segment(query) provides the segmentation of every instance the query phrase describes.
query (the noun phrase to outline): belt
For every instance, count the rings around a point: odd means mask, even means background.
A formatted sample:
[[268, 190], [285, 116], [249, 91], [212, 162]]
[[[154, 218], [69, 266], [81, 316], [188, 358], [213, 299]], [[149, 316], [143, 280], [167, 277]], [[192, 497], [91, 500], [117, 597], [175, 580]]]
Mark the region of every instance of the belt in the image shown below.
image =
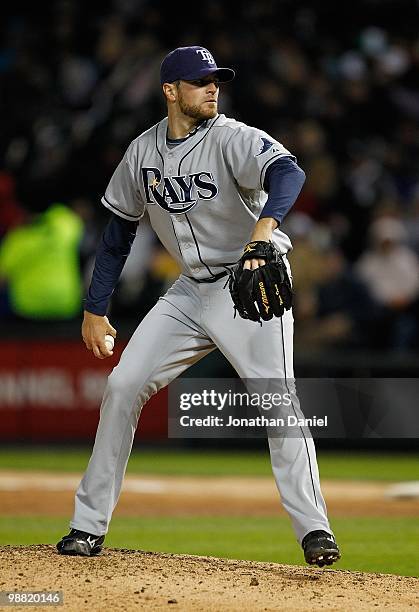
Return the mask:
[[187, 278], [189, 278], [194, 281], [198, 283], [213, 283], [227, 276], [229, 272], [226, 271], [218, 273], [218, 274], [208, 278], [203, 279], [199, 279], [192, 277], [187, 276]]

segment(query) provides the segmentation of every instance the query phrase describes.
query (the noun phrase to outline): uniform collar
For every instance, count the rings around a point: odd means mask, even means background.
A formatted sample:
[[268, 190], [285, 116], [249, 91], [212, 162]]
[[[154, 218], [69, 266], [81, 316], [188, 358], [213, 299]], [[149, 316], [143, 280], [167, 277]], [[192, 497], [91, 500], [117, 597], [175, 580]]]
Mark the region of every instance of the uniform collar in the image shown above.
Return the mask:
[[206, 120], [203, 124], [193, 131], [190, 135], [180, 142], [176, 141], [174, 142], [179, 142], [178, 146], [173, 149], [169, 148], [166, 141], [168, 124], [168, 118], [166, 117], [157, 125], [157, 145], [162, 155], [166, 155], [169, 153], [180, 153], [184, 156], [196, 145], [199, 140], [204, 138], [206, 134], [211, 128], [220, 116], [218, 113], [213, 119]]
[[173, 139], [168, 137], [168, 132], [166, 128], [166, 141], [173, 144], [179, 144], [185, 141], [193, 136], [200, 130], [206, 127], [207, 127], [208, 121], [210, 120], [204, 120], [189, 132], [185, 137], [178, 139]]

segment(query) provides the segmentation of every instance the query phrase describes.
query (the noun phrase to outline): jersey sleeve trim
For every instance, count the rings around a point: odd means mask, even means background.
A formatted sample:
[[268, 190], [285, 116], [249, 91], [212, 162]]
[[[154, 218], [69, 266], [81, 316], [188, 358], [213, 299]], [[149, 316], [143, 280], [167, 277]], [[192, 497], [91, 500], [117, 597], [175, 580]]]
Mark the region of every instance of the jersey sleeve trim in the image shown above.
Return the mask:
[[295, 162], [296, 161], [296, 157], [289, 153], [278, 153], [277, 155], [273, 156], [268, 160], [265, 163], [261, 170], [260, 175], [260, 184], [261, 190], [264, 190], [264, 183], [266, 172], [271, 163], [280, 158], [285, 158], [285, 157], [289, 158], [293, 161]]
[[123, 218], [129, 221], [139, 221], [142, 217], [142, 215], [131, 215], [123, 211], [113, 204], [107, 200], [105, 196], [101, 197], [101, 201], [103, 205], [114, 213]]

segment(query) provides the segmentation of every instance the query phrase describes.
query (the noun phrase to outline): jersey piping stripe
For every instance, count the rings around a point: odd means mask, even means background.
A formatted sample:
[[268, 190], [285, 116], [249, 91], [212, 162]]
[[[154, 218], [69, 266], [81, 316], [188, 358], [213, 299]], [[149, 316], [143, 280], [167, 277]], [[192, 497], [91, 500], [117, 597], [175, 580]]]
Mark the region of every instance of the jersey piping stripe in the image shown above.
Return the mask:
[[[313, 490], [313, 494], [316, 507], [318, 508], [317, 497], [316, 495], [314, 481], [312, 471], [311, 461], [307, 442], [306, 437], [303, 430], [301, 426], [300, 427], [301, 432], [304, 439], [309, 465], [310, 475]], [[284, 375], [285, 385], [290, 396], [292, 399], [292, 395], [289, 389], [287, 382], [286, 362], [285, 355], [285, 345], [283, 325], [283, 317], [280, 318], [281, 324], [281, 329], [282, 343], [283, 353]], [[296, 419], [298, 416], [291, 398], [291, 403]]]
[[[161, 159], [162, 165], [163, 173], [164, 175], [164, 160], [158, 146], [158, 129], [159, 127], [161, 122], [160, 122], [156, 125], [155, 136], [155, 143], [156, 149]], [[180, 244], [175, 228], [173, 221], [172, 215], [170, 215], [170, 219], [171, 221], [172, 227], [176, 240], [179, 250], [181, 257], [182, 253]]]
[[[185, 217], [187, 221], [190, 228], [193, 239], [196, 247], [199, 260], [202, 264], [207, 269], [209, 273], [212, 277], [216, 276], [212, 271], [208, 265], [203, 261], [200, 251], [198, 242], [195, 235], [191, 222], [187, 214], [185, 212]], [[179, 176], [181, 172], [181, 165], [183, 161], [193, 150], [197, 146], [205, 139], [211, 129], [215, 124], [219, 117], [217, 116], [204, 135], [184, 156], [179, 162], [178, 171]]]
[[182, 253], [178, 237], [177, 236], [175, 228], [172, 217], [170, 214], [170, 218], [174, 234], [176, 239], [180, 254], [182, 257]]
[[156, 125], [155, 136], [155, 143], [157, 151], [161, 159], [163, 168], [164, 168], [164, 160], [162, 155], [159, 149], [158, 144], [158, 129], [159, 127], [161, 122], [160, 122]]
[[141, 219], [141, 216], [136, 215], [132, 215], [127, 213], [121, 209], [114, 205], [113, 205], [104, 195], [102, 199], [112, 208], [118, 211], [127, 217], [129, 217], [135, 220], [137, 220]]
[[209, 266], [203, 261], [200, 251], [198, 243], [193, 230], [192, 225], [189, 218], [187, 214], [185, 212], [185, 217], [191, 230], [192, 236], [196, 246], [198, 257], [200, 261], [206, 268], [211, 276], [216, 276], [211, 270]]

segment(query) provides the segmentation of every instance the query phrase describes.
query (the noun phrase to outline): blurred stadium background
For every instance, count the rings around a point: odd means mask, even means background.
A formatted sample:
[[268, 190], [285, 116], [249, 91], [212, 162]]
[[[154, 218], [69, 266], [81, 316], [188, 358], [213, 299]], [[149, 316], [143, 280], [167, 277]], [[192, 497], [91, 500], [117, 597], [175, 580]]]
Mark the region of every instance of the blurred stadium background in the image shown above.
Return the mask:
[[[145, 221], [141, 224], [132, 252], [111, 303], [110, 318], [119, 333], [114, 359], [98, 362], [84, 348], [80, 338], [82, 296], [90, 280], [96, 246], [108, 217], [99, 200], [113, 171], [130, 141], [166, 113], [158, 82], [159, 65], [166, 52], [179, 45], [202, 44], [213, 52], [219, 65], [232, 65], [238, 78], [221, 90], [220, 111], [270, 132], [295, 154], [307, 177], [306, 185], [283, 225], [295, 245], [290, 257], [296, 290], [295, 369], [299, 377], [417, 377], [419, 353], [419, 8], [416, 0], [355, 0], [350, 3], [260, 0], [239, 5], [207, 0], [179, 4], [145, 0], [120, 0], [84, 3], [79, 0], [54, 0], [34, 14], [17, 1], [2, 8], [0, 59], [0, 436], [0, 470], [17, 480], [17, 470], [81, 472], [86, 465], [98, 418], [98, 409], [106, 378], [134, 328], [178, 274], [177, 266], [165, 253]], [[167, 439], [167, 394], [162, 391], [143, 411], [132, 463], [135, 474], [267, 477], [270, 468], [265, 444], [258, 440], [212, 442]], [[234, 545], [222, 547], [236, 520], [226, 517], [199, 519], [172, 517], [168, 506], [165, 518], [116, 518], [114, 545], [300, 562], [285, 518], [261, 518], [260, 532], [249, 535], [255, 524], [248, 519], [246, 530], [252, 545], [243, 551], [239, 529]], [[328, 479], [419, 480], [417, 437], [400, 440], [319, 440], [320, 465]], [[10, 479], [0, 492], [4, 510], [0, 520], [0, 543], [54, 542], [66, 526], [62, 517], [71, 513], [71, 499], [54, 514], [53, 498], [47, 517], [36, 511], [36, 502], [10, 497]], [[389, 528], [383, 515], [360, 517], [352, 507], [351, 518], [338, 518], [340, 534], [349, 550], [348, 568], [358, 567], [367, 545], [353, 543], [359, 534], [378, 545], [376, 558], [364, 567], [389, 571], [383, 535]], [[394, 528], [400, 537], [400, 558], [392, 561], [391, 571], [414, 574], [411, 552], [405, 555], [419, 506], [410, 505]], [[188, 377], [231, 377], [235, 374], [219, 353], [214, 353], [188, 372]], [[262, 526], [269, 534], [278, 525], [278, 540], [268, 552]]]

